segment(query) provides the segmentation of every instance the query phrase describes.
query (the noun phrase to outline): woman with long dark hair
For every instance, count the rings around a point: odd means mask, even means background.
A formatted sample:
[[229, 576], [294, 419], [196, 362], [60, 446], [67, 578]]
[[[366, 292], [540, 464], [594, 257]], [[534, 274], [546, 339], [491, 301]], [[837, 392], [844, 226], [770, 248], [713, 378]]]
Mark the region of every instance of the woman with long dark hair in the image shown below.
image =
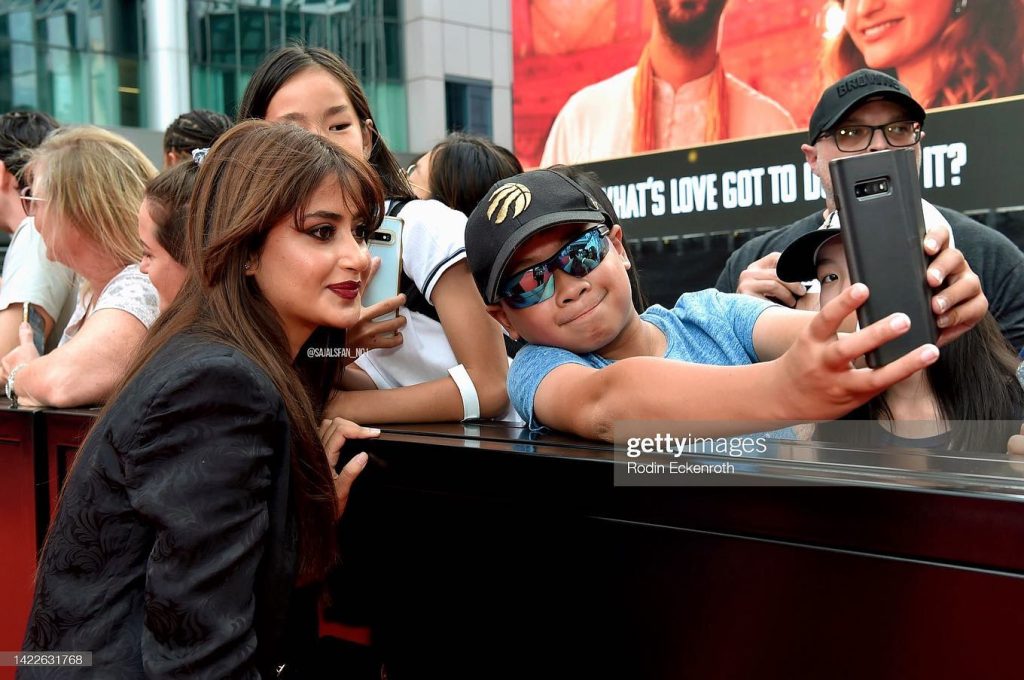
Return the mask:
[[[349, 346], [369, 349], [346, 369], [343, 382], [346, 389], [335, 397], [327, 413], [361, 423], [446, 421], [499, 417], [509, 412], [505, 385], [507, 362], [499, 328], [488, 316], [465, 261], [464, 234], [466, 216], [436, 201], [415, 199], [405, 174], [374, 125], [366, 94], [348, 65], [329, 50], [292, 45], [268, 55], [249, 82], [240, 104], [239, 119], [256, 118], [295, 123], [364, 158], [375, 168], [384, 186], [388, 212], [404, 220], [402, 244], [405, 300], [398, 296], [364, 310], [364, 321], [350, 331]], [[398, 308], [398, 319], [376, 323], [371, 320]]]
[[118, 388], [76, 456], [39, 561], [35, 599], [23, 648], [34, 650], [79, 649], [93, 651], [92, 673], [106, 676], [269, 677], [301, 655], [282, 641], [304, 626], [296, 621], [296, 587], [320, 580], [335, 560], [334, 525], [352, 479], [367, 461], [363, 453], [352, 459], [340, 476], [334, 474], [317, 429], [339, 367], [328, 357], [343, 345], [343, 330], [359, 320], [360, 295], [370, 263], [365, 237], [381, 223], [382, 186], [364, 161], [297, 127], [250, 120], [225, 133], [203, 162], [189, 211], [186, 247], [189, 274], [180, 293], [155, 323]]

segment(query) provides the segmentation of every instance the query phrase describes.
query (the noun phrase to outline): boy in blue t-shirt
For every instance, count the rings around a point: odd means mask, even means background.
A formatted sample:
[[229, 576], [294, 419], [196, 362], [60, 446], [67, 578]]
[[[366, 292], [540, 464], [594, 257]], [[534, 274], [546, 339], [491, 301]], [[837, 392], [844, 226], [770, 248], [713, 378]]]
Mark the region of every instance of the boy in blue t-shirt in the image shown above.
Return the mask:
[[[881, 369], [852, 368], [852, 361], [909, 329], [909, 318], [899, 313], [852, 334], [836, 335], [844, 321], [869, 296], [866, 286], [854, 285], [818, 313], [791, 310], [757, 298], [709, 290], [682, 295], [671, 310], [655, 305], [640, 315], [633, 309], [621, 229], [577, 183], [555, 172], [540, 169], [499, 181], [471, 214], [466, 227], [467, 260], [490, 314], [513, 336], [529, 343], [516, 357], [508, 373], [508, 392], [515, 408], [531, 427], [546, 426], [591, 438], [612, 439], [614, 421], [636, 419], [716, 421], [721, 431], [701, 434], [732, 434], [751, 429], [745, 423], [835, 419], [936, 360], [939, 348], [927, 344]], [[939, 280], [956, 281], [943, 292], [945, 305], [961, 326], [973, 326], [988, 308], [961, 254], [947, 248], [929, 266]], [[936, 232], [930, 250], [938, 251], [949, 237]]]

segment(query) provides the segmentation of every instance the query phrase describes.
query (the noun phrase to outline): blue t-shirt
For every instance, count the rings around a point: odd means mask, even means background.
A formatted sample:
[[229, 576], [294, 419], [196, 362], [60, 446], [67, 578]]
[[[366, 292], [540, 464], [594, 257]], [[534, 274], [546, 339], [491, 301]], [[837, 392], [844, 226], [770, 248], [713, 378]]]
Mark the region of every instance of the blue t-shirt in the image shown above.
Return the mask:
[[[700, 364], [729, 366], [750, 364], [758, 361], [752, 335], [755, 322], [763, 311], [772, 306], [770, 302], [747, 295], [721, 293], [713, 288], [699, 292], [683, 294], [671, 310], [655, 304], [639, 317], [663, 330], [668, 342], [665, 358]], [[508, 391], [512, 405], [532, 430], [541, 426], [534, 416], [533, 407], [535, 395], [542, 381], [553, 369], [565, 364], [578, 364], [600, 369], [615, 362], [593, 353], [580, 355], [565, 349], [529, 344], [516, 355], [508, 374]]]

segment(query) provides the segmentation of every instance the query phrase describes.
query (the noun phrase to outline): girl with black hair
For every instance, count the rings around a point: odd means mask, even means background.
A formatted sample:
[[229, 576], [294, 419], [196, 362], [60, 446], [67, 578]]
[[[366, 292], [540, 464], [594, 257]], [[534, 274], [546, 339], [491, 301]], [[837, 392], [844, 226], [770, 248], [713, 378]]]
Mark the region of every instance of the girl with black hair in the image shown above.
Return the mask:
[[450, 134], [419, 159], [415, 165], [409, 168], [409, 178], [415, 192], [422, 198], [434, 198], [468, 216], [494, 183], [502, 179], [521, 173], [523, 169], [517, 158], [508, 150], [483, 137], [462, 132], [455, 132]]

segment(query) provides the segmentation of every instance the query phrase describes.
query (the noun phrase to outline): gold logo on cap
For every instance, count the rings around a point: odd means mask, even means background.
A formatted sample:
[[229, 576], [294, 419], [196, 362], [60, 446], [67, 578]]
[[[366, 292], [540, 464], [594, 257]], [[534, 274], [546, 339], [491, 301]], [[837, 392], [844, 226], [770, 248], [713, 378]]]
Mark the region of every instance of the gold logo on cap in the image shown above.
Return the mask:
[[529, 188], [519, 183], [511, 183], [502, 186], [492, 194], [486, 216], [496, 224], [501, 224], [508, 216], [511, 208], [511, 218], [516, 218], [529, 206], [532, 200], [532, 195]]

